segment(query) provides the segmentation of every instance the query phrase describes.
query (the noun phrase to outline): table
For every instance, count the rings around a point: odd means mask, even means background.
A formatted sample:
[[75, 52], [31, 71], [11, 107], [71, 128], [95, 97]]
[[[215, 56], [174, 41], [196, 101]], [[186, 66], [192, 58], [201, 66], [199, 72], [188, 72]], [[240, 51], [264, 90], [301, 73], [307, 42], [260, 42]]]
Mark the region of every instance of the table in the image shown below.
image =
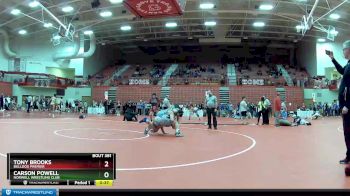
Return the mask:
[[314, 111], [297, 111], [297, 116], [299, 116], [301, 118], [311, 118], [314, 113]]
[[101, 114], [105, 114], [105, 108], [103, 107], [88, 107], [88, 114], [94, 114], [92, 115]]
[[[190, 111], [187, 109], [183, 109], [183, 117], [189, 117], [190, 115]], [[203, 112], [204, 114], [203, 110], [198, 110], [199, 118], [202, 118], [203, 116]], [[197, 117], [195, 113], [192, 113], [194, 114], [190, 117]]]

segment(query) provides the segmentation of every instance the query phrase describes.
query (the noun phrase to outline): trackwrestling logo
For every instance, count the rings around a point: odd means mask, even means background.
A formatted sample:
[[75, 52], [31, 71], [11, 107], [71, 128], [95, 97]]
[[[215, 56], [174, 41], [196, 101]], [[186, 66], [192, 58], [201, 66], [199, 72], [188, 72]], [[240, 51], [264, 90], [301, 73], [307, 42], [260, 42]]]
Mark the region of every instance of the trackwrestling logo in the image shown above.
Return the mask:
[[6, 195], [9, 195], [7, 196], [11, 195], [11, 190], [6, 190]]
[[36, 196], [43, 196], [41, 195], [50, 196], [55, 196], [57, 195], [57, 191], [54, 189], [3, 189], [2, 191], [2, 195], [5, 196], [23, 196], [27, 195]]

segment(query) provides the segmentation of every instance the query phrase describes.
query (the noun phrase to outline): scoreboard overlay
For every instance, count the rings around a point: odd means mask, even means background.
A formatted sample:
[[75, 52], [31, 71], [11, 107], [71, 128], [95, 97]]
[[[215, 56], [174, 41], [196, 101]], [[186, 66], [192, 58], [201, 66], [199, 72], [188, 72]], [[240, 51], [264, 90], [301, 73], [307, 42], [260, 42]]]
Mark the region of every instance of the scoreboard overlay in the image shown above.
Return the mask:
[[112, 186], [114, 180], [116, 180], [116, 153], [9, 153], [7, 156], [7, 180], [9, 180], [11, 185], [63, 185], [86, 186], [96, 185], [97, 186]]

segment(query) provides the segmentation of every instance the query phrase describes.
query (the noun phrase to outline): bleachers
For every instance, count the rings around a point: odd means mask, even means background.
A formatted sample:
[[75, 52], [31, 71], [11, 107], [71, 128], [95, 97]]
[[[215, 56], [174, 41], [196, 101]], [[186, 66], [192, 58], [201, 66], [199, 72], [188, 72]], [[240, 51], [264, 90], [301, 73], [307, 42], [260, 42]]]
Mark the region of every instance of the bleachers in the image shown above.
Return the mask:
[[108, 79], [113, 76], [114, 72], [118, 70], [117, 69], [121, 67], [121, 66], [117, 65], [119, 66], [108, 66], [104, 69], [92, 76], [89, 80], [91, 84], [95, 86], [99, 86], [103, 85], [104, 81]]
[[191, 84], [196, 85], [200, 84], [204, 85], [211, 84], [220, 84], [224, 80], [226, 84], [227, 76], [227, 70], [226, 65], [203, 64], [196, 66], [192, 68], [185, 64], [180, 64], [178, 68], [173, 74], [169, 80], [169, 84], [172, 85], [176, 85]]
[[[286, 86], [286, 82], [282, 75], [277, 77], [276, 78], [273, 74], [272, 76], [269, 71], [272, 70], [266, 65], [250, 64], [252, 65], [248, 65], [249, 69], [240, 67], [236, 67], [236, 73], [239, 86], [243, 78], [244, 79], [264, 79], [266, 87], [267, 86]], [[274, 67], [274, 64], [269, 66]]]
[[[162, 76], [154, 73], [158, 69], [153, 66], [155, 65], [133, 65], [135, 66], [131, 66], [121, 77], [117, 78], [115, 78], [114, 83], [114, 84], [121, 85], [127, 85], [129, 81], [129, 79], [133, 78], [142, 79], [149, 79], [151, 82], [151, 84], [153, 80], [161, 80]], [[162, 65], [162, 70], [165, 72], [170, 65]]]

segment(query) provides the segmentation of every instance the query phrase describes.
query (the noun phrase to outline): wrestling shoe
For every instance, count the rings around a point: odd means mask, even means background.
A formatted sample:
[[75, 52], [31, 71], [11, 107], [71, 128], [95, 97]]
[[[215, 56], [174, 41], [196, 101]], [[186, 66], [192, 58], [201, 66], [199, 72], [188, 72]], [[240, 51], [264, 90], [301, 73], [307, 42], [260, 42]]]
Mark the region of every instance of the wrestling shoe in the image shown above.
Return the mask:
[[175, 135], [177, 137], [185, 137], [181, 134], [180, 130], [176, 130]]
[[144, 132], [144, 136], [145, 134], [147, 136], [149, 132], [148, 128], [145, 128]]
[[340, 164], [349, 164], [350, 160], [347, 158], [344, 159], [339, 161]]

